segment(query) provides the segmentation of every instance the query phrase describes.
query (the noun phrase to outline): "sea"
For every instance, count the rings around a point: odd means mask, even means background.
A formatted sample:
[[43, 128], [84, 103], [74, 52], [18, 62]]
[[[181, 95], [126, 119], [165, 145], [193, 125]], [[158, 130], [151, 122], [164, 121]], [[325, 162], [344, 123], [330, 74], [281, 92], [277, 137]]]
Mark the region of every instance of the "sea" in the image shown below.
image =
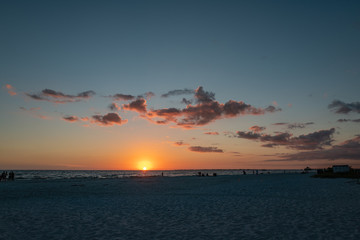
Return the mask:
[[261, 174], [283, 174], [300, 173], [304, 170], [298, 169], [285, 170], [283, 169], [270, 170], [266, 169], [204, 169], [195, 169], [191, 170], [148, 170], [144, 171], [138, 170], [14, 170], [16, 180], [43, 180], [66, 179], [116, 179], [121, 178], [144, 177], [150, 177], [161, 176], [168, 177], [191, 176], [196, 176], [203, 175], [216, 176]]

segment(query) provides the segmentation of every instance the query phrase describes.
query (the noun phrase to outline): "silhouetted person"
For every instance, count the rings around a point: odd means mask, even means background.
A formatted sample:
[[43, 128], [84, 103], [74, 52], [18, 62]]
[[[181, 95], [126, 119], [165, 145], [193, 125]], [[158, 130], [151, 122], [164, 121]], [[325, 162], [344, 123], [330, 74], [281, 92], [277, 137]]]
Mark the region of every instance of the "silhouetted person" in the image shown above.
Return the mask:
[[5, 171], [3, 171], [1, 176], [1, 180], [2, 178], [5, 182], [7, 178], [7, 172]]
[[243, 171], [243, 175], [246, 175], [246, 173], [244, 169]]
[[15, 176], [14, 172], [12, 170], [9, 174], [9, 175], [8, 179], [12, 181], [14, 180]]

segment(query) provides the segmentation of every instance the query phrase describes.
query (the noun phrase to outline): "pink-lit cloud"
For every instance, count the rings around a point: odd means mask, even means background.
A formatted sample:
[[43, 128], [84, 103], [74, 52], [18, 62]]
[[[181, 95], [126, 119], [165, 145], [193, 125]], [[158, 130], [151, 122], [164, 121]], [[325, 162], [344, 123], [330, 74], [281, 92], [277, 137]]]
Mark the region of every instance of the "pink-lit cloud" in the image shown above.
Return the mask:
[[256, 125], [249, 128], [251, 131], [258, 133], [259, 132], [265, 131], [264, 130], [267, 128], [265, 127], [261, 127]]
[[6, 88], [9, 95], [14, 96], [18, 94], [16, 93], [14, 87], [12, 85], [8, 84], [6, 84], [5, 87]]
[[202, 87], [198, 87], [195, 91], [195, 95], [194, 96], [197, 103], [196, 105], [187, 105], [185, 109], [171, 108], [167, 108], [148, 111], [147, 116], [149, 118], [160, 118], [160, 120], [174, 123], [178, 126], [185, 128], [191, 128], [208, 124], [216, 120], [224, 118], [232, 118], [241, 115], [261, 115], [267, 112], [274, 112], [282, 110], [271, 105], [264, 109], [254, 107], [241, 101], [230, 100], [224, 104], [215, 101], [215, 93], [204, 91]]
[[121, 109], [121, 107], [116, 103], [114, 102], [110, 104], [108, 108], [112, 111], [117, 111]]
[[147, 111], [147, 107], [146, 100], [144, 98], [140, 98], [136, 100], [131, 102], [128, 104], [124, 104], [123, 107], [125, 110], [129, 110], [134, 111], [141, 113], [146, 113]]
[[219, 133], [217, 132], [206, 132], [203, 134], [210, 135], [219, 135]]

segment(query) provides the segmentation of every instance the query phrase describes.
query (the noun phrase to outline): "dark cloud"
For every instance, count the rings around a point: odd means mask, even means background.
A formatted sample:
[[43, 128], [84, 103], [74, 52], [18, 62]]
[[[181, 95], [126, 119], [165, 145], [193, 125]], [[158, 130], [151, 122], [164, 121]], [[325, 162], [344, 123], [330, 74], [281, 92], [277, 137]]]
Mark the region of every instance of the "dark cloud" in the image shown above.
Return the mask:
[[215, 93], [211, 92], [208, 92], [204, 91], [202, 85], [195, 90], [195, 99], [196, 99], [198, 103], [207, 103], [211, 102], [215, 100]]
[[73, 95], [65, 94], [61, 92], [52, 90], [53, 89], [43, 89], [41, 93], [37, 94], [32, 94], [26, 93], [27, 96], [35, 100], [49, 101], [50, 102], [57, 103], [61, 103], [78, 102], [82, 100], [88, 99], [95, 95], [95, 92], [90, 90], [88, 91], [82, 92], [76, 95]]
[[146, 100], [144, 98], [140, 98], [136, 100], [131, 102], [128, 104], [124, 104], [123, 107], [124, 109], [129, 110], [136, 111], [140, 113], [146, 113], [147, 111], [147, 107]]
[[335, 100], [330, 104], [329, 104], [328, 108], [334, 111], [339, 114], [347, 114], [350, 112], [355, 112], [360, 113], [360, 102], [346, 103], [343, 102], [339, 100]]
[[235, 137], [264, 142], [267, 143], [261, 146], [268, 147], [283, 146], [294, 149], [301, 150], [310, 150], [321, 149], [325, 146], [330, 146], [332, 142], [332, 136], [336, 129], [332, 128], [328, 130], [322, 130], [305, 135], [301, 135], [297, 137], [292, 137], [291, 133], [281, 133], [274, 135], [263, 134], [252, 132], [246, 132], [240, 131], [236, 132]]
[[264, 130], [267, 128], [265, 127], [261, 127], [256, 125], [249, 128], [251, 131], [258, 133], [259, 132], [265, 131]]
[[281, 111], [283, 110], [281, 108], [277, 108], [273, 106], [269, 106], [266, 108], [265, 109], [266, 112], [272, 112], [270, 113]]
[[117, 94], [109, 96], [110, 97], [114, 99], [112, 100], [121, 101], [125, 101], [134, 100], [135, 98], [135, 96], [131, 95], [117, 93]]
[[340, 123], [347, 122], [353, 122], [360, 123], [360, 119], [338, 119], [337, 122], [342, 122]]
[[219, 133], [217, 132], [206, 132], [203, 134], [212, 135], [219, 135]]
[[185, 98], [183, 98], [181, 102], [182, 103], [187, 105], [192, 104], [192, 100], [189, 100]]
[[75, 122], [79, 121], [79, 118], [76, 116], [67, 116], [63, 117], [64, 120], [70, 122]]
[[185, 88], [186, 89], [179, 89], [173, 90], [161, 95], [161, 97], [165, 97], [165, 98], [167, 97], [181, 95], [194, 94], [195, 92], [194, 90]]
[[272, 160], [267, 161], [293, 161], [316, 160], [340, 160], [344, 159], [355, 160], [360, 160], [360, 137], [359, 135], [354, 138], [346, 141], [337, 145], [335, 145], [328, 149], [317, 150], [313, 151], [300, 152], [293, 154], [286, 154], [280, 155], [280, 159]]
[[111, 126], [115, 124], [119, 125], [123, 124], [127, 122], [127, 120], [122, 120], [118, 114], [116, 113], [109, 113], [105, 115], [96, 115], [92, 116], [94, 123], [104, 126]]
[[218, 147], [208, 147], [194, 146], [190, 146], [188, 149], [191, 151], [205, 153], [213, 152], [218, 153], [223, 153], [223, 150], [221, 149], [216, 148]]

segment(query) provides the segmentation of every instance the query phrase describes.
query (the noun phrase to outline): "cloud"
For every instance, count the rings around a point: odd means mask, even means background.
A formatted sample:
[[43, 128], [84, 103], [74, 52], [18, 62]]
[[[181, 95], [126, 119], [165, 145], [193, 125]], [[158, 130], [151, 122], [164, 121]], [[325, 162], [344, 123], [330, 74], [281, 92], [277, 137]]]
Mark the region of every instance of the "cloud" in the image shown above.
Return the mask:
[[288, 129], [305, 128], [306, 126], [314, 124], [314, 122], [298, 123], [294, 123], [278, 122], [280, 123], [275, 123], [271, 125], [280, 126], [287, 126]]
[[123, 124], [127, 122], [127, 120], [122, 120], [118, 114], [116, 113], [109, 113], [105, 115], [96, 115], [92, 116], [93, 119], [96, 124], [103, 126], [111, 126], [115, 124], [119, 125]]
[[42, 115], [44, 114], [42, 114], [38, 112], [42, 109], [38, 107], [34, 108], [27, 109], [24, 107], [20, 107], [21, 110], [29, 114], [34, 117], [42, 119], [47, 120], [51, 119], [53, 117]]
[[273, 112], [282, 110], [271, 106], [264, 109], [254, 107], [241, 101], [230, 100], [224, 104], [215, 101], [215, 94], [213, 93], [204, 91], [202, 87], [198, 87], [195, 91], [195, 97], [197, 104], [193, 105], [189, 104], [184, 109], [172, 108], [168, 108], [148, 111], [147, 116], [149, 118], [159, 118], [163, 121], [175, 123], [177, 126], [185, 128], [192, 128], [196, 126], [202, 126], [222, 118], [230, 118], [242, 115], [259, 115], [264, 114], [267, 112]]
[[223, 153], [223, 150], [221, 149], [216, 148], [218, 147], [208, 147], [194, 146], [190, 146], [188, 149], [191, 151], [195, 152], [206, 153], [212, 152], [217, 153]]
[[334, 111], [339, 114], [347, 114], [350, 112], [355, 112], [360, 113], [360, 102], [346, 103], [343, 102], [339, 100], [335, 100], [330, 104], [329, 103], [328, 108]]
[[63, 104], [62, 103], [76, 102], [80, 102], [79, 101], [91, 98], [95, 93], [96, 92], [90, 90], [88, 91], [82, 92], [76, 95], [71, 95], [49, 89], [43, 89], [41, 93], [37, 94], [32, 94], [26, 93], [27, 96], [35, 100], [49, 101], [50, 102]]
[[238, 131], [234, 136], [238, 138], [244, 138], [244, 139], [260, 141], [265, 143], [262, 147], [268, 147], [283, 146], [294, 149], [301, 150], [310, 150], [321, 149], [325, 146], [330, 146], [333, 140], [332, 136], [336, 129], [332, 128], [328, 130], [322, 130], [304, 135], [301, 135], [297, 137], [292, 137], [292, 134], [288, 133], [281, 133], [274, 135], [263, 134], [252, 132], [248, 132]]
[[76, 116], [67, 116], [63, 117], [64, 120], [70, 122], [75, 122], [79, 121], [79, 118]]
[[204, 91], [202, 86], [199, 86], [195, 91], [195, 99], [196, 99], [198, 103], [207, 103], [211, 102], [215, 100], [215, 93], [211, 92], [208, 92]]
[[9, 84], [6, 84], [5, 87], [6, 88], [9, 95], [13, 96], [17, 95], [17, 94], [14, 89], [14, 87]]
[[272, 124], [272, 125], [279, 126], [285, 125], [289, 124], [284, 122], [281, 122]]
[[189, 100], [185, 98], [183, 98], [181, 102], [182, 103], [187, 105], [192, 104], [192, 100]]
[[150, 91], [151, 92], [147, 92], [142, 95], [139, 96], [139, 98], [142, 98], [149, 99], [155, 96], [155, 93], [154, 93]]
[[286, 154], [280, 155], [280, 159], [272, 160], [267, 161], [293, 161], [316, 160], [337, 160], [339, 159], [360, 160], [360, 135], [357, 136], [349, 140], [343, 142], [337, 145], [332, 146], [330, 149], [324, 149], [320, 150], [312, 151], [301, 152], [293, 154]]
[[217, 132], [206, 132], [203, 134], [212, 135], [219, 135], [219, 133]]
[[121, 101], [127, 101], [135, 99], [135, 96], [131, 95], [116, 93], [118, 94], [108, 96], [114, 99], [112, 100]]
[[113, 102], [114, 103], [112, 103], [107, 107], [112, 111], [116, 111], [121, 109], [119, 105], [118, 104]]
[[338, 119], [337, 122], [342, 122], [340, 123], [347, 122], [353, 122], [360, 123], [360, 119]]
[[181, 139], [181, 141], [174, 142], [173, 145], [178, 146], [183, 146], [188, 145], [190, 144], [184, 143]]
[[306, 126], [314, 124], [314, 122], [308, 122], [306, 123], [296, 123], [288, 124], [288, 129], [292, 129], [301, 128], [301, 129], [306, 127]]
[[185, 88], [184, 89], [180, 89], [172, 90], [166, 93], [161, 95], [161, 97], [165, 98], [167, 97], [181, 95], [194, 94], [195, 92], [194, 90]]
[[259, 132], [265, 131], [264, 130], [267, 128], [265, 127], [261, 127], [256, 125], [249, 128], [251, 131], [258, 133]]
[[128, 104], [124, 104], [123, 107], [124, 109], [129, 110], [135, 111], [141, 113], [146, 113], [147, 111], [147, 107], [146, 100], [144, 98], [140, 98], [136, 100], [131, 102]]

